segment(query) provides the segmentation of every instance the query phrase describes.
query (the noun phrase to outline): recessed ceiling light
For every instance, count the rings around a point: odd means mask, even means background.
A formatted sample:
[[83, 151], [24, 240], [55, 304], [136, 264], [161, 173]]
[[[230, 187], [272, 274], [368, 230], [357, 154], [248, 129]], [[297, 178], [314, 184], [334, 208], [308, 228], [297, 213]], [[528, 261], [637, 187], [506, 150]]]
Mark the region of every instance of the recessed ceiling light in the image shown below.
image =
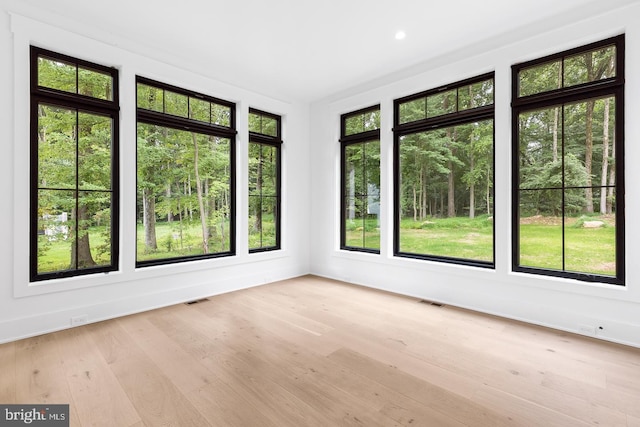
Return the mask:
[[395, 39], [397, 40], [401, 40], [405, 38], [406, 37], [406, 33], [403, 31], [397, 31], [395, 35]]

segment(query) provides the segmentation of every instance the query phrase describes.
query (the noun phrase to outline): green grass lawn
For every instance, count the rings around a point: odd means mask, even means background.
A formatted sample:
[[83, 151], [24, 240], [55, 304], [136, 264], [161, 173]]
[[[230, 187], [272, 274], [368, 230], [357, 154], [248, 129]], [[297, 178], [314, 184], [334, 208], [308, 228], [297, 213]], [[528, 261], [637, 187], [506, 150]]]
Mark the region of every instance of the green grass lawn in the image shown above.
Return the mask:
[[[143, 261], [163, 259], [200, 255], [204, 254], [202, 243], [202, 231], [200, 221], [187, 222], [183, 220], [182, 224], [182, 228], [179, 221], [172, 222], [157, 222], [155, 227], [156, 231], [156, 240], [158, 248], [154, 251], [150, 251], [145, 247], [144, 238], [144, 228], [142, 224], [137, 225], [137, 243], [136, 247], [137, 261]], [[224, 252], [229, 250], [229, 226], [226, 222], [224, 236], [216, 227], [216, 233], [209, 238], [209, 253]]]
[[493, 261], [493, 223], [486, 215], [472, 219], [460, 217], [450, 218], [431, 218], [422, 222], [405, 219], [401, 220], [400, 239], [400, 252], [406, 253], [439, 256], [455, 258], [460, 258], [479, 261]]
[[[400, 251], [405, 253], [430, 255], [483, 261], [493, 261], [493, 222], [485, 216], [473, 219], [463, 218], [434, 218], [424, 221], [402, 220], [400, 232]], [[578, 272], [615, 276], [615, 224], [603, 217], [606, 226], [601, 228], [583, 228], [575, 218], [568, 222], [564, 229], [565, 249], [565, 261], [564, 270]], [[520, 250], [520, 265], [529, 267], [562, 270], [562, 224], [556, 219], [542, 217], [532, 221], [524, 221], [520, 226], [521, 245]], [[158, 251], [145, 252], [143, 225], [137, 226], [137, 256], [138, 261], [202, 255], [202, 243], [200, 237], [200, 223], [184, 223], [181, 237], [178, 222], [161, 222], [156, 224]], [[66, 270], [70, 265], [71, 240], [49, 241], [46, 236], [39, 236], [39, 243], [42, 250], [38, 260], [38, 268], [41, 273]], [[347, 222], [346, 246], [380, 249], [380, 232], [376, 219]], [[93, 258], [101, 266], [109, 263], [109, 254], [100, 252], [98, 248], [105, 244], [105, 236], [98, 227], [90, 229], [90, 241]], [[223, 252], [229, 250], [229, 228], [226, 224], [224, 240], [219, 233], [210, 239], [210, 252]], [[275, 244], [275, 224], [267, 217], [263, 224], [262, 247]], [[249, 248], [260, 248], [260, 234], [250, 228]], [[600, 218], [594, 217], [588, 219], [595, 220]]]
[[[58, 238], [57, 240], [49, 240], [49, 237], [42, 235], [38, 235], [38, 244], [42, 254], [38, 258], [38, 273], [44, 273], [62, 271], [69, 269], [71, 260], [71, 247], [72, 241], [69, 239]], [[99, 248], [105, 244], [105, 229], [100, 227], [93, 227], [89, 229], [89, 242], [91, 249], [92, 256], [97, 265], [108, 265], [110, 262], [110, 253], [100, 253]]]
[[[568, 271], [615, 276], [615, 227], [608, 227], [591, 229], [568, 226], [565, 229], [565, 265], [564, 269]], [[521, 243], [520, 252], [520, 266], [562, 270], [562, 225], [534, 224], [520, 224]]]

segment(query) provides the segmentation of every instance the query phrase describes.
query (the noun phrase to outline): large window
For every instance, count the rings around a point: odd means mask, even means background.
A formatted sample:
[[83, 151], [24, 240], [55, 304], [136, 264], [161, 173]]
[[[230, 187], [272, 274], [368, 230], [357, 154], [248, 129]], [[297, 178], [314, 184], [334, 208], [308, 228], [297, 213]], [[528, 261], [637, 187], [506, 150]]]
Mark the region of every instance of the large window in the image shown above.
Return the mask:
[[143, 266], [235, 254], [235, 188], [235, 104], [137, 76], [137, 266]]
[[31, 181], [30, 280], [34, 281], [118, 270], [118, 75], [117, 70], [31, 46]]
[[402, 98], [394, 101], [395, 215], [394, 240], [394, 253], [400, 256], [457, 263], [485, 267], [494, 267], [493, 191], [494, 182], [494, 82], [492, 73]]
[[533, 61], [513, 66], [513, 270], [518, 271], [616, 284], [624, 284], [623, 153], [624, 35]]
[[280, 249], [280, 156], [282, 141], [280, 116], [253, 109], [249, 109], [249, 240], [249, 252], [256, 252]]
[[380, 243], [380, 225], [379, 220], [380, 204], [380, 105], [342, 115], [341, 122], [341, 249], [379, 253]]

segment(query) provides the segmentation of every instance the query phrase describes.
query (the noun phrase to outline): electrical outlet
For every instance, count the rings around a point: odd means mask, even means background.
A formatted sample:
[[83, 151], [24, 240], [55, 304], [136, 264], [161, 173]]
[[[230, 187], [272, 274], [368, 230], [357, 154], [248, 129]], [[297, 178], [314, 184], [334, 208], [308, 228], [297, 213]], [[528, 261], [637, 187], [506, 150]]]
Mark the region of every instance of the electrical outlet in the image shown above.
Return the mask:
[[581, 334], [591, 336], [596, 336], [596, 328], [595, 326], [580, 324], [582, 325], [578, 325], [578, 332]]
[[85, 314], [85, 315], [76, 316], [71, 318], [71, 326], [77, 326], [82, 325], [88, 323], [88, 315]]

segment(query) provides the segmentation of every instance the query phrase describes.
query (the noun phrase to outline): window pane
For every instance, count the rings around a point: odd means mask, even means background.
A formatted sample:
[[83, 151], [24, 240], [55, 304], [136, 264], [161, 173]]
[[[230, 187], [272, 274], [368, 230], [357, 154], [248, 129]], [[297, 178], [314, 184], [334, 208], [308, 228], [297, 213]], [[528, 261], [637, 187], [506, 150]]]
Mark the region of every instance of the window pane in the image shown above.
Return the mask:
[[144, 84], [138, 83], [137, 86], [137, 107], [159, 112], [163, 112], [164, 96], [164, 90], [150, 86]]
[[39, 188], [76, 189], [76, 143], [74, 131], [76, 126], [76, 111], [40, 104], [38, 108], [38, 184]]
[[616, 75], [615, 46], [609, 46], [601, 49], [572, 56], [565, 58], [564, 65], [564, 87], [568, 87], [576, 85], [595, 81], [615, 77]]
[[72, 93], [77, 93], [76, 86], [76, 66], [73, 64], [66, 63], [59, 60], [55, 60], [41, 57], [38, 57], [38, 85], [40, 86]]
[[105, 100], [113, 100], [112, 78], [111, 75], [98, 71], [85, 68], [79, 67], [78, 72], [78, 92], [79, 94]]
[[165, 113], [187, 118], [189, 117], [188, 112], [188, 96], [169, 91], [164, 90], [165, 102]]
[[261, 133], [266, 135], [273, 136], [273, 137], [277, 136], [277, 125], [278, 123], [274, 118], [266, 116], [262, 116], [262, 124]]
[[402, 124], [424, 119], [427, 117], [426, 104], [426, 98], [422, 97], [412, 101], [405, 102], [399, 105], [399, 120], [400, 124]]
[[[91, 192], [80, 192], [77, 211], [78, 231], [76, 238], [76, 249], [72, 251], [72, 259], [77, 260], [77, 268], [90, 268], [98, 266], [108, 266], [111, 262], [111, 205], [112, 201], [110, 192], [93, 191]], [[72, 210], [72, 219], [76, 211]]]
[[262, 144], [250, 143], [249, 146], [249, 193], [255, 195], [276, 196], [278, 191], [277, 186], [277, 148], [272, 146]]
[[199, 99], [193, 97], [189, 97], [189, 118], [207, 123], [210, 123], [210, 102]]
[[352, 198], [348, 197], [345, 201], [345, 246], [354, 248], [375, 249], [380, 249], [380, 244], [379, 219], [378, 213], [374, 212], [370, 209], [369, 202], [372, 198], [378, 201], [377, 196], [365, 196]]
[[274, 197], [249, 196], [249, 249], [256, 249], [277, 246], [276, 226], [277, 214], [277, 199]]
[[75, 226], [70, 212], [75, 208], [75, 191], [49, 190], [38, 190], [38, 204], [37, 221], [38, 225], [37, 250], [37, 270], [38, 274], [69, 270], [70, 268], [73, 237], [72, 231]]
[[138, 123], [138, 194], [137, 261], [164, 259], [224, 252], [230, 249], [230, 149], [231, 145], [228, 139], [154, 125]]
[[400, 209], [399, 252], [493, 262], [493, 120], [488, 120], [442, 129], [415, 133], [400, 137]]
[[261, 121], [262, 115], [250, 112], [248, 116], [248, 122], [249, 120], [248, 127], [250, 132], [258, 133], [262, 133], [261, 130]]
[[345, 228], [345, 245], [349, 247], [372, 249], [379, 249], [379, 245], [380, 183], [380, 145], [378, 140], [348, 145], [343, 147], [345, 151], [345, 163], [343, 170], [345, 181], [345, 210], [344, 214]]
[[345, 131], [344, 136], [352, 135], [369, 131], [380, 129], [380, 109], [375, 109], [367, 112], [346, 117], [345, 122]]
[[562, 110], [560, 106], [523, 113], [519, 117], [519, 140], [520, 168], [520, 188], [562, 188]]
[[548, 197], [556, 201], [542, 210], [537, 211], [534, 215], [528, 216], [531, 212], [521, 214], [519, 225], [520, 241], [519, 249], [520, 253], [519, 265], [529, 267], [557, 270], [562, 270], [563, 262], [562, 217], [557, 216], [562, 201], [562, 190], [550, 190], [545, 192], [524, 190], [520, 192], [521, 201], [527, 201], [531, 199], [539, 200]]
[[520, 70], [518, 78], [519, 85], [518, 92], [518, 96], [526, 96], [558, 89], [562, 87], [562, 75], [561, 60], [551, 62]]
[[213, 103], [211, 105], [212, 112], [211, 123], [222, 126], [229, 127], [231, 126], [231, 108], [229, 107]]
[[[565, 232], [565, 267], [567, 271], [597, 274], [616, 277], [616, 260], [615, 217], [611, 215], [594, 216], [583, 214], [585, 207], [585, 200], [584, 191], [580, 189], [570, 189], [566, 191], [565, 198], [572, 201], [574, 209], [568, 210], [564, 218]], [[594, 198], [598, 198], [601, 191], [607, 194], [607, 189], [593, 188]], [[578, 206], [581, 201], [583, 206]]]
[[493, 79], [491, 79], [458, 88], [458, 107], [460, 111], [490, 105], [494, 103], [494, 84]]
[[111, 151], [112, 139], [112, 121], [110, 117], [80, 112], [78, 115], [78, 130], [79, 188], [86, 190], [111, 190], [111, 159], [112, 155]]
[[345, 194], [352, 197], [366, 195], [366, 186], [364, 174], [364, 168], [365, 152], [363, 144], [353, 144], [345, 147], [345, 163], [344, 167], [345, 175]]
[[428, 96], [427, 99], [427, 118], [435, 117], [446, 114], [452, 113], [457, 111], [456, 99], [457, 101], [456, 93], [456, 89]]
[[[613, 148], [615, 124], [615, 98], [609, 97], [602, 99], [591, 99], [581, 102], [566, 105], [564, 110], [565, 120], [565, 172], [566, 186], [596, 186], [615, 185], [615, 175], [609, 174], [615, 164], [615, 154]], [[594, 208], [592, 202], [587, 204], [586, 209], [591, 213]], [[592, 192], [588, 188], [585, 196], [589, 198]], [[608, 184], [611, 177], [612, 182]]]

